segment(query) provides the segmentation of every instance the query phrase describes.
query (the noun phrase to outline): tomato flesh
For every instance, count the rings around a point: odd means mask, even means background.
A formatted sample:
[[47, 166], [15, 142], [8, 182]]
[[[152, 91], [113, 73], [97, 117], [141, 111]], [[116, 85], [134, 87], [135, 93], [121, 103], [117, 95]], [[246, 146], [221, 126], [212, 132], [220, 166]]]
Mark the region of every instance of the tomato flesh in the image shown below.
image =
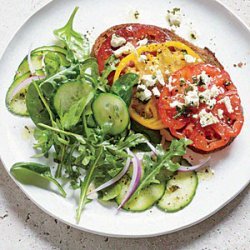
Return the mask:
[[[137, 42], [145, 38], [149, 39], [148, 40], [148, 43], [161, 43], [171, 39], [170, 38], [169, 35], [162, 29], [158, 27], [151, 25], [135, 24], [131, 24], [127, 26], [124, 26], [114, 32], [117, 35], [125, 38], [127, 42], [133, 43], [132, 44], [136, 47], [138, 47]], [[112, 48], [111, 45], [111, 40], [112, 34], [110, 34], [105, 40], [100, 47], [97, 53], [97, 59], [99, 67], [99, 71], [102, 72], [104, 68], [106, 60], [112, 55], [114, 50], [119, 49], [117, 48]]]
[[[165, 86], [162, 90], [158, 105], [158, 110], [163, 123], [168, 127], [172, 135], [177, 138], [181, 138], [185, 137], [193, 141], [192, 147], [198, 151], [205, 153], [209, 153], [225, 146], [235, 137], [240, 133], [244, 120], [240, 99], [235, 86], [232, 82], [229, 75], [225, 70], [221, 70], [211, 65], [201, 63], [201, 64], [186, 66], [180, 70], [172, 74], [171, 87]], [[214, 98], [216, 101], [214, 105], [210, 107], [207, 104], [200, 101], [198, 106], [191, 105], [191, 106], [186, 105], [184, 110], [181, 114], [179, 109], [170, 105], [175, 101], [185, 104], [185, 96], [189, 87], [194, 85], [195, 83], [198, 88], [198, 93], [201, 93], [215, 85], [221, 92]], [[200, 120], [200, 111], [205, 110], [213, 115], [217, 121], [209, 125], [202, 126]], [[194, 79], [205, 73], [210, 78], [209, 82], [205, 84], [203, 83], [200, 85], [194, 82]], [[229, 99], [229, 104], [225, 102], [225, 98]], [[231, 109], [229, 111], [227, 105], [230, 105]], [[218, 114], [222, 111], [221, 115]]]

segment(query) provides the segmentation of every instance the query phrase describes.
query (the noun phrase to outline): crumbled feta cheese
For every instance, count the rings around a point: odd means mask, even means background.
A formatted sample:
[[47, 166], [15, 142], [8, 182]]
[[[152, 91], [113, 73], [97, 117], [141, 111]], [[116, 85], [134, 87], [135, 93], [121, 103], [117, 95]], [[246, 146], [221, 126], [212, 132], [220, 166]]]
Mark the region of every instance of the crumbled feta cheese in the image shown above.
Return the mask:
[[206, 126], [214, 124], [219, 122], [218, 118], [214, 116], [211, 112], [208, 112], [204, 109], [203, 109], [199, 112], [200, 122], [200, 123], [202, 127], [206, 127]]
[[146, 90], [146, 86], [143, 84], [139, 84], [138, 86], [137, 84], [137, 89], [140, 90]]
[[228, 112], [229, 113], [233, 113], [234, 112], [231, 102], [230, 98], [227, 96], [225, 97], [218, 102], [220, 103], [224, 103]]
[[196, 114], [192, 115], [193, 118], [196, 119], [199, 117], [198, 114]]
[[204, 84], [208, 85], [209, 84], [211, 80], [209, 76], [210, 75], [207, 75], [205, 71], [201, 71], [203, 72], [198, 76], [199, 79], [200, 77], [200, 79]]
[[166, 17], [167, 18], [167, 22], [168, 21], [170, 26], [180, 27], [181, 22], [182, 20], [182, 16], [179, 8], [174, 8], [174, 9], [170, 11], [169, 9]]
[[147, 45], [148, 41], [148, 39], [146, 38], [143, 39], [138, 41], [137, 44], [138, 46], [142, 46]]
[[155, 73], [157, 70], [158, 66], [157, 65], [151, 66], [153, 65], [149, 66], [149, 69], [150, 71]]
[[174, 101], [171, 103], [170, 102], [170, 107], [174, 108], [177, 107], [182, 108], [184, 105], [185, 104], [179, 101], [176, 100]]
[[217, 110], [218, 114], [218, 116], [221, 120], [223, 117], [223, 113], [225, 112], [221, 109], [219, 109]]
[[171, 72], [167, 69], [165, 72], [166, 75], [169, 75], [170, 73]]
[[198, 88], [196, 86], [192, 86], [193, 90], [192, 91], [188, 91], [185, 95], [184, 97], [185, 103], [188, 106], [197, 106], [195, 107], [199, 106], [199, 95]]
[[161, 96], [160, 95], [160, 92], [158, 88], [156, 87], [155, 86], [152, 90], [153, 95], [157, 97]]
[[132, 31], [133, 29], [131, 25], [125, 28], [129, 31]]
[[164, 78], [162, 73], [161, 70], [157, 70], [156, 73], [156, 77], [159, 82], [163, 87], [165, 84]]
[[145, 55], [140, 55], [138, 61], [141, 62], [145, 63], [147, 59], [147, 56]]
[[146, 101], [150, 99], [152, 96], [152, 92], [146, 88], [144, 91], [137, 92], [136, 95], [137, 98], [142, 101]]
[[148, 87], [151, 87], [155, 85], [157, 80], [155, 76], [151, 75], [143, 75], [141, 79], [144, 84]]
[[111, 46], [115, 48], [119, 47], [125, 44], [126, 44], [126, 39], [124, 37], [118, 36], [115, 34], [113, 34], [111, 40]]
[[187, 63], [192, 63], [196, 62], [196, 58], [188, 54], [186, 54], [185, 53], [184, 58]]
[[128, 54], [134, 51], [136, 51], [136, 50], [132, 43], [128, 42], [127, 44], [114, 51], [114, 55], [117, 57], [119, 57], [124, 54]]
[[202, 92], [201, 91], [199, 95], [202, 103], [206, 103], [210, 108], [214, 108], [213, 107], [216, 103], [215, 97], [216, 98], [221, 92], [221, 90], [215, 85], [213, 85], [209, 90], [209, 88]]
[[168, 79], [168, 82], [165, 86], [170, 90], [168, 91], [172, 91], [174, 88], [172, 85], [173, 81], [174, 82], [172, 77], [171, 75]]

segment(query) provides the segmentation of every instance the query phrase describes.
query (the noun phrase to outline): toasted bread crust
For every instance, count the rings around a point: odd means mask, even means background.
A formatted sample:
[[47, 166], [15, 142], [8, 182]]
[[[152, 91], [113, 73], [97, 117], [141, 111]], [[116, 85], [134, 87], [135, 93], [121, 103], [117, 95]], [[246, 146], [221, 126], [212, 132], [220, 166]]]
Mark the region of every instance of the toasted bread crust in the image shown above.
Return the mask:
[[[207, 48], [203, 48], [203, 49], [193, 44], [182, 38], [173, 32], [167, 29], [163, 28], [161, 28], [168, 36], [170, 41], [179, 41], [185, 44], [191, 48], [193, 50], [202, 58], [205, 63], [214, 65], [215, 66], [221, 69], [223, 69], [224, 68], [220, 62], [219, 62], [214, 53]], [[95, 43], [92, 48], [92, 56], [97, 57], [98, 52], [104, 41], [110, 36], [118, 30], [120, 29], [134, 24], [135, 23], [128, 23], [126, 24], [122, 24], [111, 27], [99, 35], [100, 36], [96, 39]], [[160, 27], [152, 25], [148, 25], [152, 27], [160, 28]]]
[[[165, 31], [165, 32], [169, 38], [170, 41], [178, 41], [183, 43], [187, 45], [188, 46], [200, 56], [205, 63], [213, 65], [221, 69], [224, 69], [223, 65], [222, 65], [216, 57], [214, 53], [207, 48], [201, 48], [193, 44], [182, 38], [173, 32], [167, 29], [161, 28], [161, 29]], [[92, 56], [97, 57], [98, 53], [99, 50], [105, 40], [118, 30], [120, 29], [134, 24], [135, 23], [129, 23], [125, 24], [122, 24], [114, 26], [108, 29], [102, 33], [100, 35], [96, 40], [95, 43], [92, 48], [92, 53], [91, 51]], [[203, 151], [192, 146], [189, 146], [192, 150], [198, 153], [205, 154], [212, 153], [223, 149], [228, 146], [234, 141], [235, 137], [231, 137], [228, 143], [222, 147], [219, 148], [212, 151], [206, 152], [208, 151]], [[159, 28], [158, 26], [151, 25], [149, 26]]]

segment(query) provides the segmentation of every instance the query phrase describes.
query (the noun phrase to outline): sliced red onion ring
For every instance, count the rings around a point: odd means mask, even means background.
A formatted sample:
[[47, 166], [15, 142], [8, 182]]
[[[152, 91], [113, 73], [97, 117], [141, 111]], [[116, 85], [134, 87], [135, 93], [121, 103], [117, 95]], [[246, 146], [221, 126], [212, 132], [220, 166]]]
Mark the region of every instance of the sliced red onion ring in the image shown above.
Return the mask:
[[45, 78], [45, 76], [32, 76], [28, 78], [21, 82], [16, 86], [12, 92], [11, 97], [10, 95], [10, 99], [11, 99], [18, 93], [23, 89], [27, 87], [32, 81], [40, 80]]
[[135, 191], [139, 184], [142, 172], [141, 162], [139, 160], [135, 154], [133, 154], [128, 148], [128, 152], [133, 158], [132, 157], [133, 167], [133, 173], [131, 181], [127, 192], [124, 198], [119, 206], [118, 205], [117, 211], [122, 207], [124, 206], [127, 201], [128, 201]]
[[197, 170], [203, 167], [211, 158], [209, 155], [207, 158], [203, 159], [203, 161], [196, 165], [190, 166], [191, 167], [187, 166], [183, 166], [181, 165], [178, 169], [178, 171], [182, 172], [186, 172], [193, 171]]
[[29, 48], [27, 60], [28, 61], [29, 69], [31, 73], [31, 75], [34, 75], [35, 73], [36, 72], [34, 67], [32, 63], [31, 56], [32, 49], [32, 45], [31, 43]]
[[112, 185], [118, 181], [125, 175], [128, 170], [130, 165], [131, 159], [129, 156], [128, 158], [125, 165], [123, 169], [120, 173], [110, 180], [105, 183], [101, 185], [97, 188], [90, 192], [88, 195], [92, 195], [92, 194], [102, 190]]

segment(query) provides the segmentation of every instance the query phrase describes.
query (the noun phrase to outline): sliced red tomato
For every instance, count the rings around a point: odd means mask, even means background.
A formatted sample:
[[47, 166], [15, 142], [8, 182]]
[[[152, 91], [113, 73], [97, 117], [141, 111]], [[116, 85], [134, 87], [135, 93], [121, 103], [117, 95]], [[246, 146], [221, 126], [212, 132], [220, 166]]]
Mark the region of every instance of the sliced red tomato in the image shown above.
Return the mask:
[[[151, 25], [135, 24], [129, 24], [127, 25], [122, 27], [114, 32], [117, 35], [125, 38], [127, 42], [133, 43], [132, 44], [136, 47], [138, 47], [137, 42], [145, 38], [149, 39], [148, 40], [148, 43], [159, 43], [164, 42], [168, 40], [170, 40], [169, 36], [164, 30], [164, 29]], [[106, 61], [113, 53], [114, 49], [115, 50], [119, 48], [112, 48], [111, 45], [111, 38], [113, 34], [109, 34], [98, 50], [96, 55], [99, 67], [99, 71], [102, 72], [103, 69]]]
[[[163, 123], [168, 127], [172, 135], [177, 138], [181, 138], [185, 137], [193, 141], [192, 147], [198, 151], [205, 153], [208, 153], [224, 147], [234, 138], [240, 133], [244, 120], [241, 103], [236, 87], [232, 82], [229, 75], [225, 70], [221, 70], [211, 65], [201, 63], [196, 65], [187, 66], [176, 72], [172, 75], [171, 86], [173, 87], [165, 86], [159, 99], [158, 110]], [[210, 106], [200, 100], [199, 104], [195, 106], [189, 105], [185, 102], [185, 97], [190, 87], [194, 86], [198, 86], [198, 94], [211, 88], [214, 84], [220, 92], [214, 99], [216, 101], [214, 105]], [[214, 123], [206, 125], [201, 125], [200, 113], [202, 110], [213, 115], [216, 120]], [[199, 75], [205, 75], [210, 77], [207, 83], [201, 82], [197, 82], [197, 79], [201, 79]], [[176, 101], [184, 104], [181, 108], [172, 104]]]

